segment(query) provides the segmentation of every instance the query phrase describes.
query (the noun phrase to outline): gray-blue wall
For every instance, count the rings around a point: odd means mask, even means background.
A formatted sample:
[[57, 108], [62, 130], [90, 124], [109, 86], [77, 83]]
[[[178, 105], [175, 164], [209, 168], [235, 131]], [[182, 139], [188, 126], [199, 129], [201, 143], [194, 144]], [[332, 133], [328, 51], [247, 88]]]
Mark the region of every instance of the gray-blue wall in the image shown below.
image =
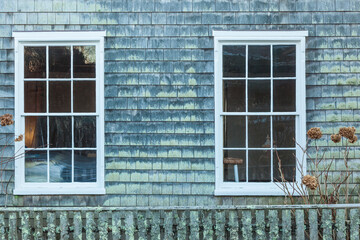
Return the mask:
[[[120, 1], [68, 0], [1, 0], [0, 5], [0, 103], [1, 113], [13, 113], [14, 102], [14, 49], [12, 31], [107, 30], [105, 49], [105, 104], [106, 138], [105, 142], [106, 184], [107, 195], [103, 196], [34, 196], [18, 197], [8, 196], [8, 201], [15, 205], [38, 206], [75, 206], [96, 205], [126, 206], [244, 204], [268, 204], [281, 203], [283, 198], [257, 197], [214, 197], [214, 106], [213, 45], [212, 30], [308, 30], [306, 62], [307, 82], [307, 113], [308, 127], [322, 127], [324, 133], [331, 134], [343, 125], [359, 127], [360, 113], [358, 104], [360, 95], [359, 79], [360, 67], [360, 0], [298, 0], [270, 0], [266, 1], [246, 0], [171, 0], [124, 0]], [[326, 137], [317, 143], [324, 146], [329, 157], [340, 157], [339, 149]], [[360, 168], [359, 149], [351, 151], [351, 165], [356, 169]], [[0, 127], [0, 133], [13, 139], [14, 127]], [[13, 164], [8, 164], [5, 176], [8, 180], [12, 174]], [[341, 169], [341, 164], [336, 164], [333, 170], [334, 177]], [[13, 146], [6, 150], [5, 156], [13, 155]], [[358, 181], [359, 172], [355, 172], [350, 181]], [[14, 188], [12, 182], [8, 189]], [[0, 200], [5, 202], [5, 195]]]

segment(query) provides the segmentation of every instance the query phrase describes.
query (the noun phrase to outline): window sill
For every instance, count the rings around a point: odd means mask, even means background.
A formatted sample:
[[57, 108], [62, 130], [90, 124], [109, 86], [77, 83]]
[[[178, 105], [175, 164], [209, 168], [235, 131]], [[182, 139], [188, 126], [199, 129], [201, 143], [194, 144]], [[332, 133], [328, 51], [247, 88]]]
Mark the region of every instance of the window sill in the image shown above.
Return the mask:
[[[285, 195], [284, 191], [279, 188], [279, 187], [274, 184], [276, 183], [245, 183], [247, 184], [241, 183], [229, 183], [219, 187], [216, 187], [214, 193], [215, 196], [285, 196]], [[291, 195], [295, 196], [299, 196], [299, 194], [295, 192]], [[292, 189], [290, 185], [289, 188], [290, 192], [292, 192]]]
[[104, 187], [89, 187], [79, 186], [75, 186], [73, 187], [41, 187], [19, 187], [14, 189], [13, 195], [102, 195], [106, 194], [106, 191]]

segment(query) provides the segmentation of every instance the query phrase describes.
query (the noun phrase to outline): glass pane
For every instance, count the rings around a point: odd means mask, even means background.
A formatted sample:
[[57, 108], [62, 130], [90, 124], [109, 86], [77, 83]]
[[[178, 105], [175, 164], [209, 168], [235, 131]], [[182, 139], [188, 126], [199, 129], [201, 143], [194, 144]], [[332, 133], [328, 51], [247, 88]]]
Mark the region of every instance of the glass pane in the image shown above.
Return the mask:
[[52, 78], [70, 78], [71, 62], [71, 52], [70, 47], [59, 46], [55, 46], [53, 47], [49, 47], [49, 77]]
[[273, 116], [273, 135], [274, 139], [273, 142], [274, 146], [279, 148], [282, 147], [295, 147], [295, 117], [293, 116]]
[[25, 182], [47, 182], [47, 151], [29, 151], [25, 153]]
[[[242, 182], [246, 181], [246, 151], [229, 151], [225, 150], [224, 153], [224, 181], [227, 182], [232, 182], [237, 181]], [[237, 172], [236, 170], [237, 167]]]
[[226, 80], [228, 81], [224, 81], [224, 88], [223, 86], [224, 91], [223, 96], [224, 94], [224, 111], [227, 112], [245, 112], [245, 92], [246, 82], [243, 80]]
[[70, 112], [71, 110], [71, 82], [69, 81], [50, 81], [49, 84], [49, 112]]
[[96, 59], [95, 46], [74, 46], [73, 49], [73, 74], [74, 78], [95, 78], [95, 63]]
[[41, 148], [47, 147], [47, 118], [45, 117], [31, 116], [26, 116], [25, 119], [25, 147], [28, 148]]
[[251, 149], [251, 147], [255, 148], [270, 148], [271, 146], [270, 135], [271, 137], [270, 130], [270, 117], [268, 116], [249, 116], [248, 119], [248, 145]]
[[273, 93], [274, 91], [273, 98], [273, 105], [274, 103], [273, 110], [275, 112], [287, 112], [296, 111], [296, 84], [295, 80], [274, 80], [273, 83]]
[[96, 106], [95, 102], [96, 98], [95, 89], [95, 81], [74, 81], [73, 92], [74, 90], [74, 112], [95, 112], [96, 110]]
[[75, 126], [74, 131], [74, 143], [75, 147], [96, 147], [96, 117], [74, 117], [74, 122]]
[[223, 46], [223, 77], [245, 77], [245, 64], [246, 46], [231, 46], [225, 45], [227, 46]]
[[248, 155], [249, 159], [248, 160], [249, 169], [248, 170], [249, 178], [249, 182], [267, 182], [271, 181], [271, 151], [269, 150], [249, 150]]
[[237, 147], [237, 148], [241, 147], [245, 147], [245, 136], [246, 128], [245, 124], [246, 124], [244, 116], [224, 116], [224, 147], [229, 148], [233, 148]]
[[50, 131], [49, 140], [50, 148], [54, 148], [71, 147], [72, 145], [72, 132], [71, 117], [49, 117], [49, 123]]
[[31, 47], [27, 46], [25, 47], [24, 48], [24, 77], [27, 78], [46, 78], [46, 47]]
[[296, 46], [294, 45], [277, 45], [273, 46], [273, 76], [276, 77], [295, 77], [296, 75]]
[[24, 112], [34, 112], [32, 113], [46, 112], [46, 82], [44, 81], [25, 81], [24, 84]]
[[270, 80], [250, 80], [252, 81], [248, 81], [248, 111], [251, 112], [269, 112], [270, 110], [271, 98], [271, 91]]
[[274, 160], [273, 167], [274, 181], [281, 181], [281, 177], [279, 169], [279, 158], [281, 163], [281, 167], [285, 180], [292, 182], [297, 179], [296, 178], [296, 162], [295, 151], [293, 150], [281, 150], [277, 151], [274, 151], [273, 162]]
[[248, 46], [248, 76], [251, 77], [270, 77], [270, 46], [265, 46], [255, 45], [253, 46]]
[[96, 151], [74, 151], [74, 181], [77, 182], [96, 182]]
[[71, 151], [66, 151], [62, 150], [64, 151], [50, 151], [50, 157], [49, 161], [50, 165], [50, 182], [71, 182], [72, 180], [72, 155]]

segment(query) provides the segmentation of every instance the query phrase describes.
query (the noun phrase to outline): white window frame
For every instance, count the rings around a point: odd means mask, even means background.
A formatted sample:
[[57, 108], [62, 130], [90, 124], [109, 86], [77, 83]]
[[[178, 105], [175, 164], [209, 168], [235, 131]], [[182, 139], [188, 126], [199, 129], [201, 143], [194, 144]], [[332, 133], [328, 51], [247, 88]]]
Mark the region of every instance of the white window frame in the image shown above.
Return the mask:
[[[213, 31], [214, 41], [214, 65], [215, 81], [214, 86], [215, 90], [215, 189], [214, 194], [218, 196], [283, 196], [284, 192], [273, 182], [266, 182], [262, 183], [256, 182], [224, 182], [223, 169], [223, 116], [228, 115], [239, 115], [238, 113], [228, 112], [223, 112], [223, 85], [222, 46], [226, 44], [265, 44], [292, 44], [296, 45], [296, 113], [290, 115], [295, 115], [296, 128], [295, 132], [296, 140], [301, 146], [305, 146], [306, 142], [306, 101], [305, 66], [305, 37], [309, 35], [307, 31]], [[301, 160], [303, 156], [303, 153], [299, 146], [296, 146], [296, 157]], [[300, 171], [297, 167], [296, 174], [296, 181], [300, 183]], [[306, 171], [306, 157], [303, 166], [304, 174]], [[248, 117], [252, 113], [239, 113]], [[257, 115], [256, 113], [251, 115]]]
[[[25, 133], [24, 95], [24, 45], [59, 44], [90, 44], [96, 46], [96, 104], [97, 128], [96, 132], [97, 166], [96, 173], [97, 177], [96, 182], [49, 183], [41, 183], [25, 182], [25, 163], [24, 155], [25, 141], [15, 142], [15, 154], [21, 156], [15, 160], [15, 182], [14, 195], [46, 195], [69, 194], [77, 195], [86, 194], [96, 195], [105, 194], [104, 177], [104, 81], [104, 38], [106, 35], [106, 31], [92, 31], [76, 32], [13, 32], [15, 51], [15, 136]], [[82, 116], [82, 114], [77, 115]]]

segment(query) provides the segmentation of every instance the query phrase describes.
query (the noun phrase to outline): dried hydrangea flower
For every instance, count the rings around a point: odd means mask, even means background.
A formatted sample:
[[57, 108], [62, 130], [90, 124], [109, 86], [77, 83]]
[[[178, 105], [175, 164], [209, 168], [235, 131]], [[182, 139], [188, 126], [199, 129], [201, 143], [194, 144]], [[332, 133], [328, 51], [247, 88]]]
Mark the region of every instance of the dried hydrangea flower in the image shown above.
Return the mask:
[[356, 135], [352, 136], [354, 137], [348, 139], [349, 143], [355, 143], [358, 139]]
[[339, 129], [339, 134], [344, 137], [350, 139], [354, 136], [356, 129], [353, 127], [343, 127]]
[[11, 125], [15, 122], [11, 119], [14, 117], [10, 114], [5, 114], [0, 117], [1, 122], [1, 126], [6, 126]]
[[21, 133], [15, 140], [15, 142], [19, 142], [23, 140], [23, 136]]
[[309, 129], [307, 133], [309, 137], [309, 138], [314, 139], [320, 139], [322, 137], [322, 133], [320, 129], [321, 128], [315, 127], [310, 129]]
[[313, 176], [307, 175], [305, 175], [302, 179], [302, 184], [304, 184], [304, 185], [312, 190], [314, 190], [319, 186], [317, 178]]
[[335, 134], [331, 135], [331, 140], [335, 143], [339, 143], [341, 140], [341, 136], [338, 134]]

